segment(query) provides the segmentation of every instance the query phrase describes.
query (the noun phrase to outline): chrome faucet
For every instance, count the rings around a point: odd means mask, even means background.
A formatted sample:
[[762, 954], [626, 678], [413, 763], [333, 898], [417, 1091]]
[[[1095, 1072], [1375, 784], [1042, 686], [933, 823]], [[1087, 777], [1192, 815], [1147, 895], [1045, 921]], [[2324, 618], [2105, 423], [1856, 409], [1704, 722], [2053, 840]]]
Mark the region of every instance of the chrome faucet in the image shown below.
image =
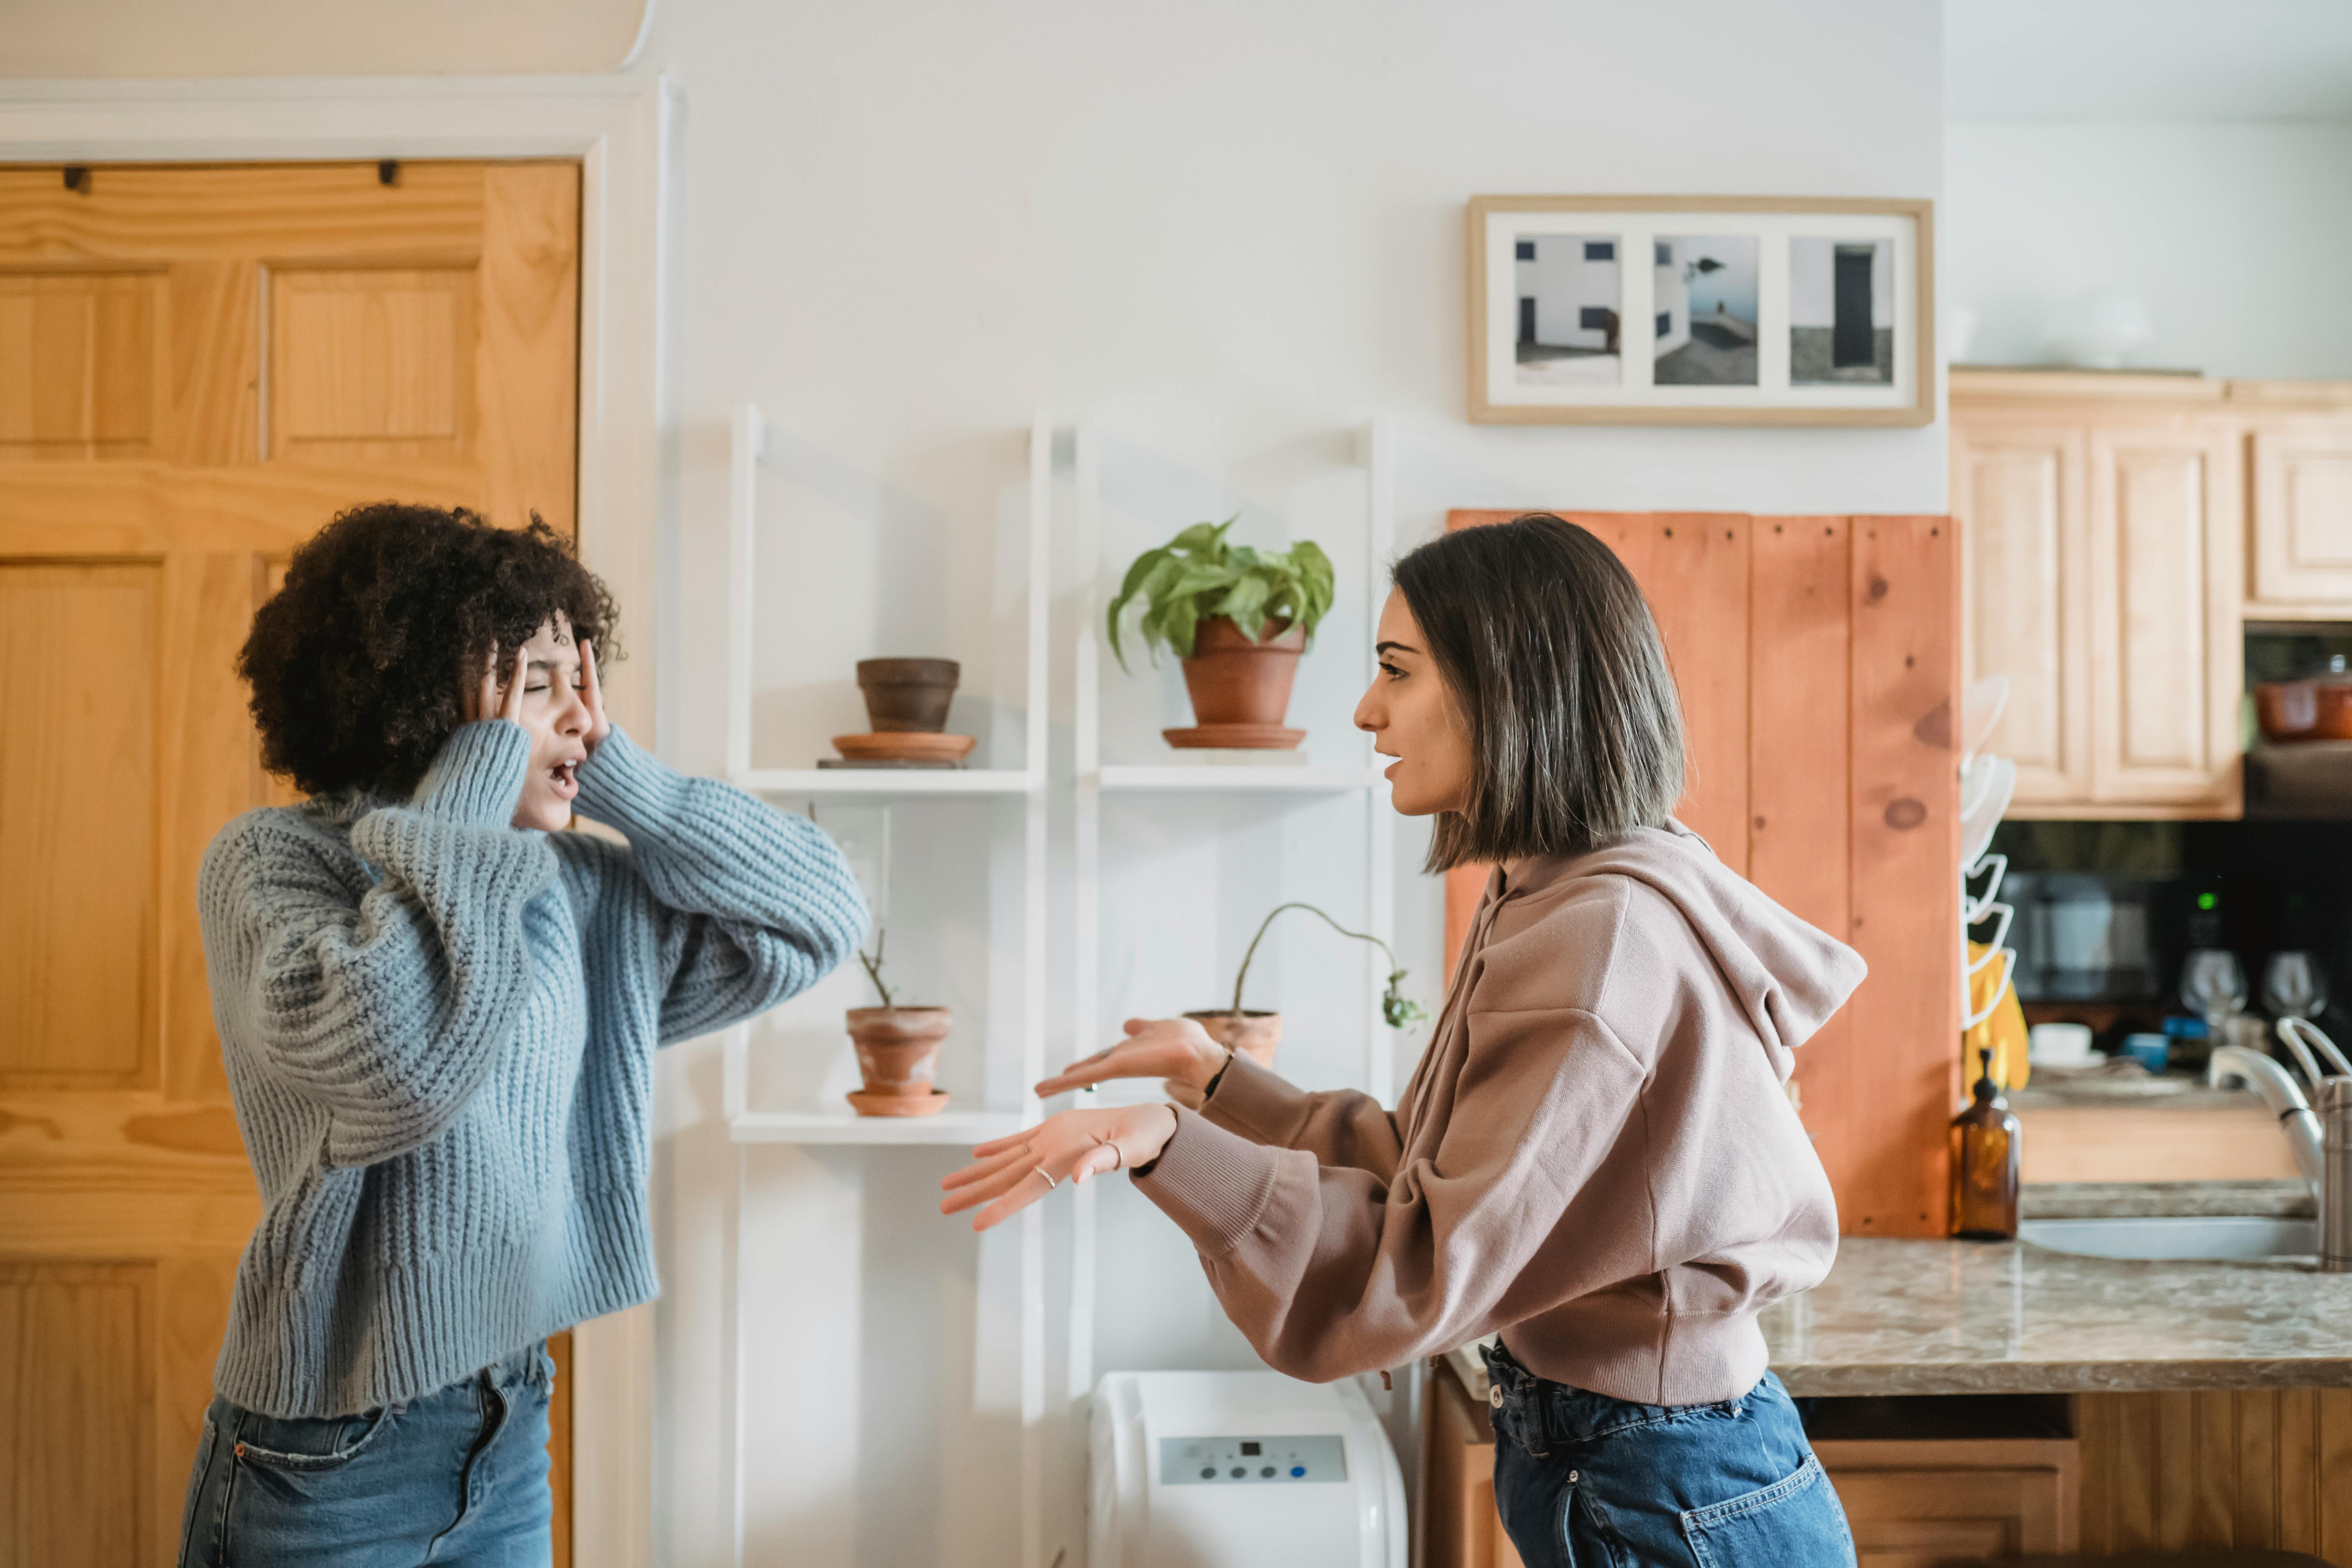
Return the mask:
[[[2328, 1037], [2306, 1020], [2283, 1017], [2276, 1030], [2320, 1101], [2317, 1112], [2293, 1075], [2267, 1054], [2242, 1047], [2221, 1046], [2213, 1049], [2208, 1071], [2208, 1082], [2217, 1088], [2233, 1079], [2248, 1082], [2279, 1120], [2301, 1171], [2318, 1204], [2320, 1268], [2329, 1272], [2352, 1272], [2352, 1064]], [[2324, 1075], [2318, 1059], [2323, 1056], [2336, 1072]]]

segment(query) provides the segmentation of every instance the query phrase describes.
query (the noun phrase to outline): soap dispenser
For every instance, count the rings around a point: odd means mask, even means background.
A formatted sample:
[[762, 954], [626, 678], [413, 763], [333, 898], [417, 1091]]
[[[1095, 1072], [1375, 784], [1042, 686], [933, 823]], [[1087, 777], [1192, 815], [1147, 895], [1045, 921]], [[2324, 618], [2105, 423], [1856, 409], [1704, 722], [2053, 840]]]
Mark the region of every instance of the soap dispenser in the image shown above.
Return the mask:
[[1979, 1051], [1982, 1071], [1974, 1087], [1972, 1103], [1952, 1121], [1950, 1131], [1951, 1188], [1950, 1227], [1952, 1234], [1969, 1239], [2013, 1239], [2018, 1231], [2021, 1181], [2021, 1127], [1990, 1076], [1991, 1050]]

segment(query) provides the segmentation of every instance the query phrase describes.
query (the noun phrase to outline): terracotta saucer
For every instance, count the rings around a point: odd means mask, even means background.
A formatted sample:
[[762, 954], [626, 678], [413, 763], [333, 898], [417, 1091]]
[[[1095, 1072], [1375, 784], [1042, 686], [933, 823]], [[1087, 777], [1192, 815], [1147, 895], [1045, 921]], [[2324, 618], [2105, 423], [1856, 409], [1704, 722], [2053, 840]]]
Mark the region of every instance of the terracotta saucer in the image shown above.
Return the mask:
[[1243, 723], [1217, 723], [1163, 731], [1163, 737], [1172, 748], [1188, 749], [1294, 750], [1300, 746], [1307, 731], [1274, 724]]
[[937, 1114], [946, 1109], [950, 1098], [949, 1092], [933, 1088], [927, 1095], [897, 1095], [851, 1091], [845, 1097], [861, 1117], [920, 1117]]
[[855, 762], [959, 762], [971, 752], [976, 744], [975, 737], [929, 732], [877, 732], [835, 736], [831, 742], [843, 758]]

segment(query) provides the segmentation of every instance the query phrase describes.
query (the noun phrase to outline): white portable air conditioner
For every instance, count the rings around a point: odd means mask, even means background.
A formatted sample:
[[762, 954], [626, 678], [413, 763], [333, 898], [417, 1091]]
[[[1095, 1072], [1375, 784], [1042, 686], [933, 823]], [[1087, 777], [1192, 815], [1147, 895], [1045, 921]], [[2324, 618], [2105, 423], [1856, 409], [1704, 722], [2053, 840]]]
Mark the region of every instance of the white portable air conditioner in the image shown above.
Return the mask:
[[1088, 1568], [1407, 1568], [1409, 1534], [1402, 1478], [1392, 1449], [1368, 1400], [1353, 1380], [1316, 1386], [1272, 1373], [1113, 1373], [1100, 1379], [1092, 1405]]

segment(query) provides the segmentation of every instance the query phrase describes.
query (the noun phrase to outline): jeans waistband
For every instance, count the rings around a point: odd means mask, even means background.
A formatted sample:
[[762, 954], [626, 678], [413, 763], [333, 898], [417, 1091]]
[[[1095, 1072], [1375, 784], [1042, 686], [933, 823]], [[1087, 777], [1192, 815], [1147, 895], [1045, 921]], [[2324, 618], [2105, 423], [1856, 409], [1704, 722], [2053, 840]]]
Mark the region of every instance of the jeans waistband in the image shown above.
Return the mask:
[[1774, 1384], [1769, 1372], [1754, 1390], [1717, 1405], [1671, 1406], [1641, 1404], [1547, 1380], [1526, 1370], [1499, 1341], [1482, 1351], [1490, 1376], [1490, 1416], [1497, 1430], [1507, 1432], [1534, 1457], [1547, 1457], [1551, 1447], [1594, 1441], [1618, 1432], [1686, 1416], [1696, 1411], [1722, 1408], [1736, 1412]]

